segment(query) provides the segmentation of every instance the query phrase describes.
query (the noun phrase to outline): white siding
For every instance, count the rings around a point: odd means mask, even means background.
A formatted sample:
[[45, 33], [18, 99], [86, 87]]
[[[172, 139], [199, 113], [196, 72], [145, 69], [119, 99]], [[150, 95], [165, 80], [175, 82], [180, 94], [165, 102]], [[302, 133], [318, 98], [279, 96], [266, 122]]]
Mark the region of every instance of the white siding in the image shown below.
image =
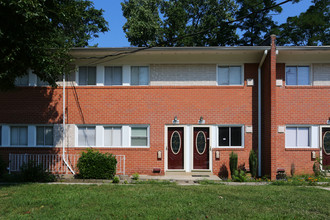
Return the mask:
[[313, 64], [313, 85], [324, 86], [324, 85], [329, 86], [330, 84], [330, 64]]

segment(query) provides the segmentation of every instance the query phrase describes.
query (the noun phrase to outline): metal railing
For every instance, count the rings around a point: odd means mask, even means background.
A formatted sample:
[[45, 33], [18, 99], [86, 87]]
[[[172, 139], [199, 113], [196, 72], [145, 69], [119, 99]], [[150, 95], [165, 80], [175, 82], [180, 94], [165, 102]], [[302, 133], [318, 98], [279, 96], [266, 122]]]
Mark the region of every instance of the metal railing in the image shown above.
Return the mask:
[[[30, 161], [34, 161], [37, 165], [42, 164], [43, 168], [47, 171], [56, 174], [70, 174], [71, 172], [65, 164], [63, 160], [63, 155], [59, 154], [9, 154], [9, 173], [14, 172], [19, 172], [23, 164], [27, 164]], [[117, 160], [117, 164], [116, 175], [125, 175], [125, 155], [115, 155]], [[79, 154], [67, 154], [65, 158], [74, 171], [78, 171], [77, 168], [77, 163], [80, 156]]]

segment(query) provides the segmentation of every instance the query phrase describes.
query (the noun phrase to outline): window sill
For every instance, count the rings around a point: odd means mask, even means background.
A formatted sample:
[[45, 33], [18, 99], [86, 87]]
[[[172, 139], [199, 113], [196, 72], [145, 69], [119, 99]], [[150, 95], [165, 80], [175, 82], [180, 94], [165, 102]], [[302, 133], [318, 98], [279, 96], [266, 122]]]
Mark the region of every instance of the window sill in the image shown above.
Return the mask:
[[241, 146], [234, 147], [230, 147], [226, 146], [226, 147], [217, 146], [217, 147], [212, 148], [212, 150], [216, 150], [227, 151], [234, 151], [232, 150], [239, 151], [243, 151], [245, 148], [243, 146], [239, 147]]
[[319, 148], [303, 147], [285, 147], [285, 151], [318, 151], [321, 149]]

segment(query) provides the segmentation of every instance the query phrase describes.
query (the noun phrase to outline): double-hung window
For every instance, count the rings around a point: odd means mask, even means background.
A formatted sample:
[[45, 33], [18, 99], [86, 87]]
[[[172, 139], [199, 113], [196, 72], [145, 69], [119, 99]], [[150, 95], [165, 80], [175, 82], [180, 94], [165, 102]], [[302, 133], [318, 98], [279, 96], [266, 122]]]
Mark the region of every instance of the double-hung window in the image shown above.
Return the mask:
[[122, 144], [122, 131], [121, 127], [104, 127], [104, 146], [121, 146]]
[[229, 127], [218, 127], [219, 131], [218, 133], [219, 139], [218, 143], [219, 147], [241, 147], [243, 146], [242, 141], [243, 143], [242, 132], [242, 126], [231, 126]]
[[131, 146], [148, 146], [148, 128], [146, 127], [131, 127]]
[[37, 126], [36, 129], [36, 137], [37, 145], [40, 146], [52, 146], [53, 144], [53, 127], [49, 126]]
[[29, 86], [29, 74], [27, 74], [20, 77], [17, 77], [15, 81], [15, 85], [18, 86]]
[[10, 131], [10, 135], [11, 145], [16, 146], [23, 146], [28, 144], [28, 127], [26, 126], [12, 126]]
[[289, 148], [292, 147], [292, 148], [297, 147], [309, 147], [310, 145], [310, 127], [294, 127], [288, 126], [290, 127], [286, 127], [285, 134], [285, 146]]
[[242, 70], [241, 66], [218, 66], [218, 85], [242, 85], [243, 83]]
[[131, 85], [149, 85], [149, 68], [146, 66], [132, 66], [131, 69]]
[[106, 66], [105, 69], [105, 76], [104, 85], [111, 85], [109, 86], [116, 85], [122, 85], [122, 67], [118, 66]]
[[310, 73], [309, 66], [286, 66], [286, 85], [310, 85]]
[[81, 146], [88, 146], [90, 147], [95, 146], [96, 140], [96, 131], [95, 126], [86, 126], [82, 127], [78, 127], [78, 145]]
[[96, 85], [96, 67], [94, 66], [83, 66], [79, 67], [79, 85]]

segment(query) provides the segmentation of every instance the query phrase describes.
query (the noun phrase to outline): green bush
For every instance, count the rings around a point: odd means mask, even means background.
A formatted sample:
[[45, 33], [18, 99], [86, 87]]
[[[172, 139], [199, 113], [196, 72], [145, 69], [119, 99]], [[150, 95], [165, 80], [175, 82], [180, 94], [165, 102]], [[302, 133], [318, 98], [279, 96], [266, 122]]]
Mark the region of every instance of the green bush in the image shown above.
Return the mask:
[[87, 152], [83, 152], [81, 156], [78, 161], [77, 166], [79, 170], [79, 176], [84, 179], [112, 179], [116, 173], [116, 167], [117, 161], [114, 155], [107, 153], [103, 154], [96, 150], [91, 149], [87, 149]]
[[21, 171], [19, 175], [21, 179], [21, 181], [26, 182], [51, 182], [55, 181], [55, 176], [44, 169], [42, 164], [38, 164], [34, 161], [28, 161], [28, 163], [24, 163], [21, 168]]
[[119, 183], [120, 181], [119, 177], [117, 176], [116, 175], [113, 179], [112, 183]]
[[257, 177], [258, 161], [257, 156], [253, 149], [250, 151], [249, 158], [249, 164], [251, 175], [254, 179], [255, 178]]
[[235, 170], [233, 175], [232, 176], [232, 180], [235, 182], [246, 182], [247, 180], [246, 174], [243, 170], [237, 171], [239, 170]]
[[236, 170], [237, 170], [238, 156], [236, 153], [232, 152], [231, 152], [229, 160], [230, 169], [231, 173], [231, 177], [233, 178], [233, 176]]
[[6, 165], [4, 161], [3, 161], [1, 157], [0, 158], [0, 177], [2, 177], [6, 172]]
[[139, 174], [137, 173], [135, 173], [132, 175], [132, 179], [135, 180], [139, 180]]

